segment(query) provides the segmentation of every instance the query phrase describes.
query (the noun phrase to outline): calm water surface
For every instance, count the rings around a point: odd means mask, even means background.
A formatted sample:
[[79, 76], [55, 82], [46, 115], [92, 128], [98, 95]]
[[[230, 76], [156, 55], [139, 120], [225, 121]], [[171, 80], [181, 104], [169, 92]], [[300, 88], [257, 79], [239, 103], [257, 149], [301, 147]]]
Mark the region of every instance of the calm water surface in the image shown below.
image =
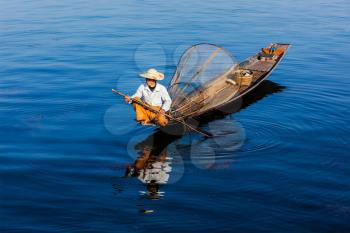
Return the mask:
[[[201, 232], [331, 232], [350, 233], [350, 197], [349, 116], [350, 4], [348, 0], [270, 1], [152, 1], [0, 1], [0, 232]], [[189, 45], [206, 42], [218, 44], [232, 51], [238, 60], [243, 60], [270, 42], [285, 42], [293, 45], [279, 67], [261, 87], [242, 100], [238, 113], [221, 116], [203, 124], [204, 128], [219, 136], [206, 140], [195, 134], [174, 138], [135, 124], [133, 110], [110, 91], [113, 86], [131, 94], [141, 82], [136, 74], [152, 66], [164, 71], [167, 77], [164, 83], [168, 84], [180, 55]]]

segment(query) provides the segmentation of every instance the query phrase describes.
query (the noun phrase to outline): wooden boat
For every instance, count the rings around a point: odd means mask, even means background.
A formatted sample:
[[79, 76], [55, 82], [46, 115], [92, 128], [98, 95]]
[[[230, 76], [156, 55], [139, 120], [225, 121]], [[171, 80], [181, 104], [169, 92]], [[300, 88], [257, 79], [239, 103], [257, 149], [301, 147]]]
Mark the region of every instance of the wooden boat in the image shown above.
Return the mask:
[[290, 46], [289, 44], [274, 43], [264, 48], [255, 55], [250, 57], [243, 62], [237, 63], [229, 51], [221, 47], [211, 44], [201, 44], [195, 45], [185, 51], [181, 58], [168, 88], [169, 93], [172, 99], [172, 105], [169, 113], [176, 121], [172, 120], [166, 128], [172, 128], [173, 125], [178, 125], [178, 121], [186, 121], [199, 119], [202, 116], [228, 105], [242, 97], [254, 89], [264, 80], [269, 76], [283, 58]]

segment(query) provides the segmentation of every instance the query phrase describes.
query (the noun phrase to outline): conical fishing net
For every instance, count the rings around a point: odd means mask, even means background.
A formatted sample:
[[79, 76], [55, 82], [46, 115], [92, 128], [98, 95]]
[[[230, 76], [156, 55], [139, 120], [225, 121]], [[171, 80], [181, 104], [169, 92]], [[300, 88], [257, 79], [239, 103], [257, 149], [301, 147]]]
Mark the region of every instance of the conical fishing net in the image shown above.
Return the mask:
[[[183, 54], [178, 64], [177, 69], [173, 77], [169, 87], [169, 92], [173, 102], [171, 109], [173, 117], [180, 117], [195, 111], [200, 111], [209, 106], [214, 104], [219, 100], [216, 98], [212, 98], [217, 94], [219, 95], [228, 90], [218, 91], [221, 80], [227, 79], [232, 72], [237, 67], [237, 63], [232, 54], [223, 48], [210, 44], [199, 44], [191, 47]], [[215, 85], [219, 87], [212, 88], [210, 87]]]

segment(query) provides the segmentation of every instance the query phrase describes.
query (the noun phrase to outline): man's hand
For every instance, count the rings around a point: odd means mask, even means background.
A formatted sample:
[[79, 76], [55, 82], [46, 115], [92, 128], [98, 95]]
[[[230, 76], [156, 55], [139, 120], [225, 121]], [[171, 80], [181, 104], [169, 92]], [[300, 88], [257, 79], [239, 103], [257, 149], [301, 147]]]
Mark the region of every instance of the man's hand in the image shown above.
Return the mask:
[[127, 96], [124, 97], [125, 102], [130, 103], [131, 103], [132, 100], [131, 97]]
[[159, 114], [164, 115], [165, 113], [165, 112], [162, 108], [159, 112]]

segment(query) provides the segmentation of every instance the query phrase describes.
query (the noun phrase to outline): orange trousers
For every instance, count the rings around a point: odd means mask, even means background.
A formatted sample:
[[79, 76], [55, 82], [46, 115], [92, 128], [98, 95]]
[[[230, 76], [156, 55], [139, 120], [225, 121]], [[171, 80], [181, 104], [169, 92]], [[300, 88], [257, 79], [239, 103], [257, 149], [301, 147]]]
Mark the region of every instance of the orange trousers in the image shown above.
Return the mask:
[[[164, 126], [168, 124], [168, 120], [164, 114], [157, 114], [151, 111], [146, 109], [140, 105], [135, 103], [134, 102], [133, 106], [135, 110], [136, 114], [136, 119], [138, 122], [145, 123], [155, 123], [161, 126]], [[159, 110], [162, 108], [158, 106], [152, 106], [154, 109]], [[139, 100], [141, 99], [137, 98], [135, 98]]]

